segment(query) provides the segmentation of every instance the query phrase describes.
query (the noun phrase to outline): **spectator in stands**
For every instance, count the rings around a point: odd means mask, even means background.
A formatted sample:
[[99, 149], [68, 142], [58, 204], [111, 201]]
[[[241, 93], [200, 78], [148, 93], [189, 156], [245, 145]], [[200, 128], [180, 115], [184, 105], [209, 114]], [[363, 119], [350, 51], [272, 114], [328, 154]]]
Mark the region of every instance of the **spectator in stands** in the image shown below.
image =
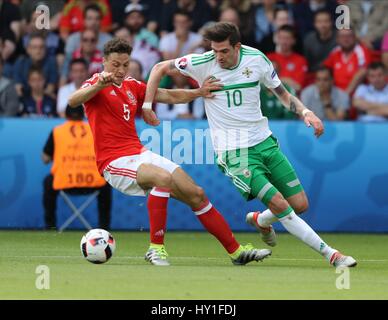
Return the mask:
[[130, 4], [126, 6], [125, 11], [126, 17], [124, 21], [124, 25], [128, 28], [132, 37], [134, 37], [135, 41], [141, 42], [145, 42], [152, 47], [157, 48], [159, 44], [159, 40], [157, 36], [152, 32], [148, 31], [145, 27], [144, 7], [139, 4], [130, 3]]
[[296, 41], [295, 32], [293, 26], [286, 25], [279, 28], [276, 32], [275, 43], [276, 41], [276, 51], [267, 55], [270, 60], [276, 62], [280, 69], [279, 75], [282, 82], [293, 88], [296, 92], [300, 92], [304, 85], [305, 84], [307, 68], [307, 61], [302, 55], [295, 53], [293, 47]]
[[30, 17], [26, 20], [27, 24], [24, 35], [22, 39], [24, 49], [26, 50], [32, 34], [41, 34], [45, 39], [46, 54], [55, 58], [59, 67], [62, 66], [64, 58], [64, 43], [57, 33], [53, 32], [50, 30], [42, 28], [40, 29], [37, 28], [37, 20], [41, 14], [40, 12], [33, 11]]
[[190, 16], [187, 12], [183, 11], [179, 11], [174, 14], [173, 20], [174, 22], [174, 32], [169, 33], [162, 37], [160, 42], [159, 49], [161, 52], [163, 60], [168, 60], [176, 58], [193, 52], [202, 53], [203, 49], [197, 46], [202, 43], [202, 36], [199, 34], [191, 31], [192, 21]]
[[344, 120], [350, 107], [350, 100], [348, 95], [342, 90], [334, 86], [332, 73], [330, 69], [326, 67], [320, 67], [316, 70], [315, 83], [304, 89], [301, 94], [301, 101], [306, 105], [322, 120]]
[[112, 14], [112, 18], [113, 22], [112, 29], [116, 30], [122, 26], [122, 23], [125, 19], [125, 9], [127, 5], [132, 4], [140, 4], [143, 8], [144, 15], [147, 23], [146, 29], [150, 31], [155, 33], [159, 26], [159, 22], [161, 18], [161, 13], [163, 9], [164, 5], [164, 1], [160, 0], [111, 0], [110, 3]]
[[91, 4], [95, 4], [99, 6], [101, 10], [102, 14], [101, 27], [101, 31], [106, 32], [110, 32], [111, 28], [112, 22], [111, 12], [109, 2], [108, 0], [70, 0], [65, 6], [62, 12], [62, 15], [59, 24], [60, 35], [63, 40], [66, 40], [71, 33], [82, 31], [84, 30], [84, 10], [87, 6]]
[[57, 64], [55, 58], [46, 55], [45, 38], [40, 34], [31, 34], [29, 42], [27, 46], [27, 56], [19, 57], [13, 68], [13, 78], [18, 95], [21, 96], [25, 93], [28, 93], [28, 74], [31, 67], [42, 69], [46, 80], [45, 89], [45, 93], [55, 99], [55, 94], [58, 78]]
[[[239, 27], [240, 27], [241, 23], [238, 12], [237, 10], [231, 7], [228, 7], [221, 11], [220, 14], [218, 21], [221, 22], [229, 22], [234, 24]], [[244, 43], [246, 42], [241, 41]], [[201, 27], [200, 31], [202, 29]]]
[[11, 33], [7, 35], [3, 33], [0, 32], [0, 58], [1, 58], [3, 62], [2, 67], [2, 75], [8, 78], [12, 79], [13, 75], [13, 64], [10, 60], [9, 58], [14, 54], [16, 46], [16, 44], [14, 41], [14, 37], [12, 33]]
[[[263, 0], [260, 6], [257, 7], [255, 14], [255, 41], [259, 44], [263, 39], [263, 38], [273, 33], [274, 29], [275, 11], [277, 7], [277, 0]], [[284, 24], [290, 24], [289, 20], [288, 22]]]
[[88, 65], [85, 59], [81, 58], [71, 60], [70, 65], [70, 71], [69, 76], [71, 83], [65, 85], [60, 88], [58, 92], [57, 106], [56, 109], [59, 116], [65, 118], [65, 113], [66, 107], [68, 103], [68, 97], [74, 92], [81, 87], [82, 83], [89, 78]]
[[381, 47], [382, 57], [381, 56], [382, 62], [385, 66], [386, 70], [388, 70], [388, 32], [387, 30], [383, 39]]
[[58, 115], [56, 113], [55, 100], [49, 96], [45, 94], [44, 90], [45, 82], [45, 78], [43, 70], [36, 68], [32, 67], [29, 71], [28, 76], [28, 84], [30, 89], [29, 94], [23, 95], [22, 100], [23, 108], [22, 112], [22, 116], [37, 117], [55, 117]]
[[22, 30], [21, 23], [21, 15], [18, 7], [8, 1], [0, 0], [0, 41], [1, 39], [0, 48], [0, 54], [3, 60], [3, 75], [12, 78], [12, 67], [15, 62], [17, 58], [18, 52], [18, 48], [17, 44], [20, 38]]
[[337, 42], [338, 46], [331, 52], [328, 58], [324, 61], [324, 65], [328, 67], [332, 70], [334, 79], [334, 84], [341, 89], [346, 91], [348, 95], [352, 95], [357, 86], [364, 80], [366, 73], [366, 68], [370, 61], [370, 55], [369, 50], [358, 43], [355, 33], [352, 29], [342, 29], [337, 31]]
[[227, 8], [233, 8], [238, 11], [240, 22], [240, 28], [239, 28], [242, 39], [249, 40], [251, 41], [244, 43], [247, 45], [253, 46], [255, 27], [255, 12], [254, 7], [251, 0], [222, 0], [220, 6], [220, 10], [222, 11]]
[[131, 35], [129, 31], [126, 27], [122, 27], [114, 32], [115, 37], [121, 38], [126, 40], [133, 45], [133, 51], [132, 49], [131, 59], [135, 59], [141, 63], [142, 75], [144, 79], [148, 76], [150, 70], [156, 63], [160, 61], [161, 57], [159, 51], [155, 48], [149, 46], [146, 42], [142, 41], [136, 41]]
[[[266, 53], [272, 52], [276, 50], [275, 38], [276, 32], [279, 28], [285, 25], [294, 25], [288, 9], [285, 7], [280, 7], [275, 9], [273, 22], [271, 26], [271, 31], [265, 36], [262, 39], [257, 46], [260, 50]], [[295, 31], [294, 33], [296, 37], [296, 42], [294, 46], [295, 51], [300, 52], [302, 45], [300, 40]]]
[[369, 85], [361, 84], [356, 91], [353, 98], [353, 105], [362, 113], [358, 119], [362, 121], [387, 121], [388, 117], [388, 85], [385, 78], [386, 72], [385, 66], [379, 62], [374, 62], [369, 65], [367, 69], [367, 78]]
[[[130, 76], [135, 79], [142, 82], [146, 82], [145, 81], [143, 77], [143, 70], [141, 62], [135, 59], [130, 58], [129, 69], [129, 76]], [[138, 108], [136, 113], [136, 117], [139, 118], [141, 118], [142, 114], [142, 108]]]
[[194, 32], [198, 32], [201, 27], [208, 21], [215, 21], [218, 16], [218, 7], [209, 1], [199, 0], [172, 0], [163, 4], [160, 19], [160, 24], [161, 36], [173, 31], [174, 26], [173, 25], [173, 17], [176, 12], [187, 12], [191, 16], [192, 20], [192, 25], [191, 30]]
[[0, 0], [0, 36], [4, 34], [8, 34], [12, 33], [15, 38], [15, 43], [20, 39], [22, 32], [21, 14], [19, 9], [16, 5], [4, 0]]
[[308, 62], [309, 70], [311, 72], [315, 72], [321, 65], [324, 60], [328, 57], [330, 53], [336, 46], [336, 34], [331, 14], [328, 10], [323, 9], [316, 11], [314, 18], [314, 24], [315, 30], [306, 35], [304, 39], [304, 55]]
[[59, 21], [64, 7], [66, 3], [66, 0], [29, 0], [27, 1], [21, 1], [20, 9], [23, 19], [24, 20], [28, 21], [36, 10], [39, 5], [44, 5], [49, 8], [50, 16], [50, 31], [57, 31], [59, 26]]
[[0, 30], [0, 56], [3, 60], [5, 64], [4, 74], [12, 77], [12, 64], [13, 64], [18, 53], [17, 52], [17, 48], [16, 39], [12, 31]]
[[330, 13], [334, 21], [336, 7], [337, 5], [335, 0], [308, 0], [306, 1], [301, 1], [293, 6], [293, 16], [295, 20], [296, 27], [300, 35], [305, 35], [314, 30], [314, 13], [319, 10], [324, 9]]
[[[162, 60], [169, 60], [192, 53], [201, 53], [205, 50], [201, 47], [203, 40], [200, 34], [191, 31], [192, 22], [191, 17], [186, 11], [178, 11], [174, 13], [174, 31], [163, 36], [160, 41], [159, 49], [162, 55]], [[194, 81], [180, 74], [171, 76], [174, 88], [187, 88], [196, 85]], [[180, 112], [183, 108], [179, 108]], [[188, 115], [188, 112], [184, 113]]]
[[88, 123], [83, 121], [84, 114], [82, 105], [76, 108], [66, 107], [66, 115], [67, 121], [63, 124], [55, 127], [49, 136], [44, 147], [42, 155], [42, 159], [45, 164], [54, 161], [51, 170], [51, 174], [46, 177], [43, 184], [44, 189], [43, 198], [45, 225], [47, 229], [56, 229], [56, 202], [59, 190], [64, 190], [69, 193], [81, 195], [91, 193], [99, 189], [98, 201], [99, 221], [99, 227], [105, 229], [109, 229], [110, 225], [111, 197], [111, 188], [99, 174], [95, 162], [95, 157], [92, 134]]
[[141, 62], [135, 59], [131, 59], [129, 65], [129, 75], [133, 78], [139, 81], [144, 82], [146, 82], [145, 81], [142, 75], [143, 73]]
[[385, 33], [388, 29], [388, 5], [387, 1], [375, 0], [362, 0], [360, 1], [348, 1], [347, 4], [350, 10], [351, 24], [357, 36], [362, 44], [370, 49], [380, 49], [382, 39]]
[[[229, 22], [233, 23], [239, 27], [240, 28], [241, 27], [241, 23], [239, 14], [237, 10], [231, 7], [222, 10], [219, 17], [219, 22]], [[241, 42], [249, 46], [253, 46], [255, 45], [253, 33], [251, 34], [250, 34], [248, 38], [244, 35], [241, 36], [242, 38]], [[205, 28], [201, 28], [199, 31], [200, 35], [203, 29]], [[205, 25], [209, 25], [209, 22], [206, 24]]]
[[90, 77], [95, 73], [100, 73], [103, 69], [103, 55], [101, 51], [97, 49], [97, 33], [90, 29], [81, 32], [81, 46], [75, 51], [70, 59], [66, 57], [63, 67], [61, 75], [61, 84], [67, 83], [69, 72], [69, 68], [71, 59], [85, 59], [88, 64], [88, 73]]
[[13, 84], [11, 80], [7, 78], [2, 76], [3, 60], [0, 55], [0, 117], [10, 117], [17, 116], [20, 110], [20, 105], [17, 93]]
[[[84, 18], [84, 30], [90, 30], [94, 31], [97, 35], [97, 50], [103, 51], [104, 44], [113, 37], [108, 33], [101, 31], [102, 13], [100, 6], [95, 4], [91, 4], [85, 7], [83, 16]], [[81, 32], [73, 32], [67, 39], [66, 43], [65, 52], [67, 57], [72, 57], [75, 51], [80, 47], [81, 43]]]

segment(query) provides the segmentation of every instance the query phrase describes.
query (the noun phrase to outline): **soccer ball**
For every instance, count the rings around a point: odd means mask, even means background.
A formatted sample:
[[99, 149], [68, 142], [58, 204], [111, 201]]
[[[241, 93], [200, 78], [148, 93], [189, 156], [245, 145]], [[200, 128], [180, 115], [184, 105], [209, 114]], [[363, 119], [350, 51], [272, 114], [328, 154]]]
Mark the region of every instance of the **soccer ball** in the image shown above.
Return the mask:
[[111, 258], [115, 250], [116, 243], [112, 235], [107, 231], [103, 229], [93, 229], [88, 232], [82, 237], [80, 245], [81, 251], [84, 257], [90, 262], [97, 264], [105, 263]]

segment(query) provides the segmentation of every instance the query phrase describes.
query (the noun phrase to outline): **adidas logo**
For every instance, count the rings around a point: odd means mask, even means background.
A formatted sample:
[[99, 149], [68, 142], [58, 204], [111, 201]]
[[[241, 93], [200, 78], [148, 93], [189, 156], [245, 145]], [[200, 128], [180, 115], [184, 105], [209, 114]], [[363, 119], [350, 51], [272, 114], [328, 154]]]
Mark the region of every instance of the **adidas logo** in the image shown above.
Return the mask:
[[155, 235], [156, 236], [163, 236], [164, 234], [164, 230], [160, 230], [156, 232]]
[[110, 95], [117, 96], [116, 92], [113, 90], [110, 92]]

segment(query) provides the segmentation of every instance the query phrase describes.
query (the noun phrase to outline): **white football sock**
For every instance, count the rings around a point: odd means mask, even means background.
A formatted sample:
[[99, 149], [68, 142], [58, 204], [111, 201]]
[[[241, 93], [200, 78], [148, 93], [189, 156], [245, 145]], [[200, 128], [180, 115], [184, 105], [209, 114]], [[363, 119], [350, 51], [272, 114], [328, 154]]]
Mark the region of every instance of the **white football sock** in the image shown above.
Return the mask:
[[278, 221], [278, 218], [268, 209], [259, 214], [257, 221], [258, 225], [264, 228], [266, 228], [270, 226], [273, 223]]
[[331, 255], [337, 251], [326, 244], [315, 232], [305, 221], [297, 216], [293, 210], [289, 214], [279, 219], [279, 220], [288, 232], [294, 235], [323, 256], [330, 261]]

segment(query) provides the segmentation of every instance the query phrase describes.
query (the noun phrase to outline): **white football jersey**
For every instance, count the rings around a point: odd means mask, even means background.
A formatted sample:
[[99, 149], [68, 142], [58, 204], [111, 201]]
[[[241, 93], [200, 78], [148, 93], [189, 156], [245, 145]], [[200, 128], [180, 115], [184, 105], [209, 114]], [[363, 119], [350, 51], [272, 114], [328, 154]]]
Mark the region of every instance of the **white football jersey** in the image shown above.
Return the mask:
[[210, 128], [214, 150], [217, 152], [254, 146], [266, 139], [272, 134], [268, 126], [268, 119], [262, 115], [260, 104], [260, 82], [269, 88], [276, 88], [282, 83], [268, 58], [260, 51], [254, 48], [242, 45], [238, 65], [230, 69], [222, 69], [216, 61], [215, 53], [211, 51], [201, 54], [190, 54], [175, 60], [175, 65], [182, 74], [192, 77], [201, 85], [209, 75], [219, 79], [223, 86], [221, 90], [214, 92], [215, 98], [205, 99], [205, 108]]

